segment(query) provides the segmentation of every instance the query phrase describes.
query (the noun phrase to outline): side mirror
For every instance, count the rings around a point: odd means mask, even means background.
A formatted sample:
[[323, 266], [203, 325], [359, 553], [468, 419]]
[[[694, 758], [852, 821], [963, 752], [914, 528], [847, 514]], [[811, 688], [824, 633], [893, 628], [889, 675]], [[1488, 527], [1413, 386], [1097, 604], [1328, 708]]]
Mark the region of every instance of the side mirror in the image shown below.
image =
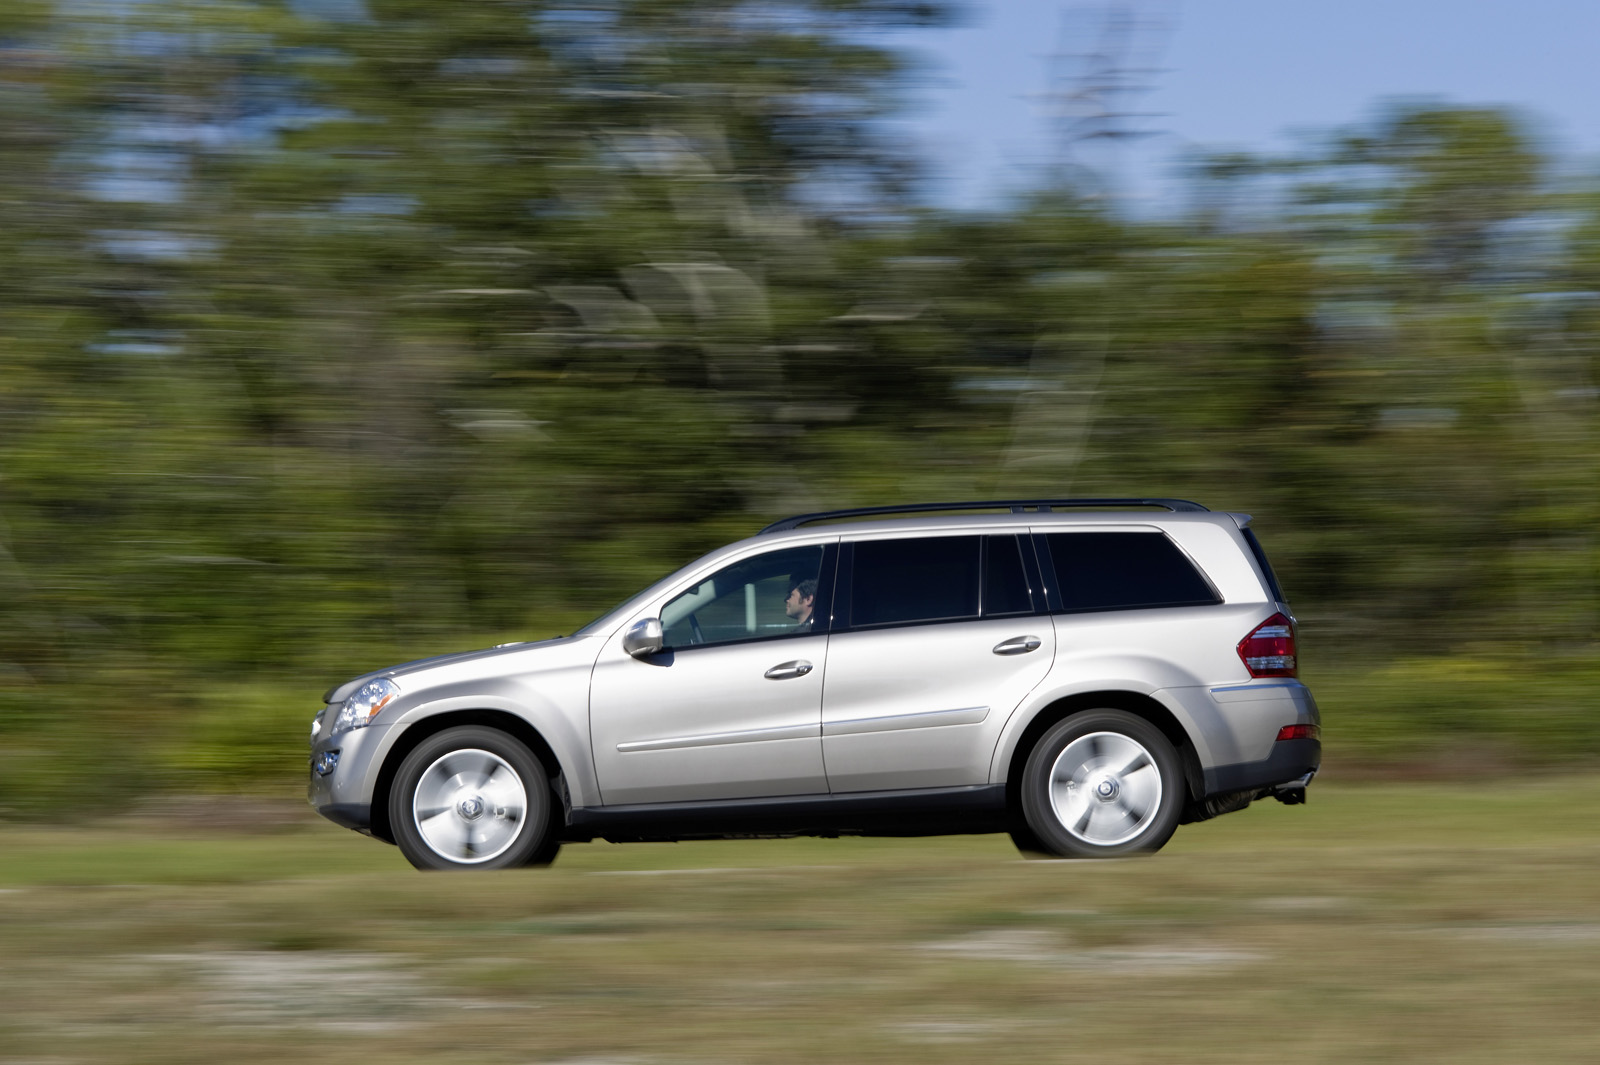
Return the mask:
[[635, 623], [628, 629], [623, 638], [622, 645], [625, 652], [636, 658], [641, 658], [660, 652], [664, 644], [664, 633], [661, 621], [657, 618], [646, 618]]

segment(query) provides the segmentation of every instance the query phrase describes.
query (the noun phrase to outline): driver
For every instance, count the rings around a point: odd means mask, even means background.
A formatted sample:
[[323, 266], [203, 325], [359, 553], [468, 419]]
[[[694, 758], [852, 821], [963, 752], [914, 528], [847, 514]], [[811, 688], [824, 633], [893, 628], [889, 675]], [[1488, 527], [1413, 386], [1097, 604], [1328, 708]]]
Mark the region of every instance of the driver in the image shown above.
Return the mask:
[[814, 579], [791, 579], [785, 605], [785, 614], [797, 622], [792, 633], [807, 633], [812, 631], [814, 621], [813, 612], [818, 582]]

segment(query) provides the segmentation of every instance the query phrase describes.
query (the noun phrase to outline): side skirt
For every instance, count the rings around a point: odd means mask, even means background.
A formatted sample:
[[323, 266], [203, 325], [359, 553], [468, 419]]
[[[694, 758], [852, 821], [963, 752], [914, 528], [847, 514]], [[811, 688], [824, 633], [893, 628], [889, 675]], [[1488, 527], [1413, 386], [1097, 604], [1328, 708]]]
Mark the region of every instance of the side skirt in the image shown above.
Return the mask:
[[913, 836], [999, 832], [1008, 829], [1004, 784], [960, 787], [676, 803], [642, 804], [572, 808], [564, 839], [573, 842], [601, 838], [613, 842], [660, 841], [726, 838], [776, 838], [796, 836]]

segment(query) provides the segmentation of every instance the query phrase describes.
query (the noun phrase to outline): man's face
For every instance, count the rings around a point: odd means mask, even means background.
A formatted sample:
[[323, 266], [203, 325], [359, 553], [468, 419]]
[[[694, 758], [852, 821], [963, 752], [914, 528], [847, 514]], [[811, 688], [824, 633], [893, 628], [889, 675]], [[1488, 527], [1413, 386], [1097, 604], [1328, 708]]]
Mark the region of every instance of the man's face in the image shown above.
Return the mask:
[[791, 589], [785, 602], [785, 612], [787, 616], [801, 622], [808, 620], [811, 614], [814, 602], [814, 596], [802, 598], [800, 588]]

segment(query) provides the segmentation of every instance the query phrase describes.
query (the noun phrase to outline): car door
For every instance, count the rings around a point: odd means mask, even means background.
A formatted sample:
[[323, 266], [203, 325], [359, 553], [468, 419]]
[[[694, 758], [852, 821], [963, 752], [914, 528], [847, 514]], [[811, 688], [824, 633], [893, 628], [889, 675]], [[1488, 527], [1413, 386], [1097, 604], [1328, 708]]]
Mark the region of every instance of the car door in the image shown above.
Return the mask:
[[1020, 700], [1048, 673], [1054, 653], [1054, 632], [1043, 603], [1031, 541], [1024, 536], [1006, 533], [877, 538], [842, 545], [823, 705], [823, 753], [831, 792], [846, 792], [985, 784], [1000, 729]]
[[[621, 649], [622, 629], [609, 640], [597, 659], [591, 683], [590, 716], [592, 749], [602, 800], [606, 805], [710, 800], [826, 793], [820, 741], [820, 718], [827, 639], [827, 588], [831, 587], [836, 544], [829, 542], [778, 549], [743, 558], [666, 594], [639, 617], [660, 616], [665, 634], [663, 651], [637, 660]], [[806, 602], [809, 589], [809, 616], [790, 614], [790, 601]]]

